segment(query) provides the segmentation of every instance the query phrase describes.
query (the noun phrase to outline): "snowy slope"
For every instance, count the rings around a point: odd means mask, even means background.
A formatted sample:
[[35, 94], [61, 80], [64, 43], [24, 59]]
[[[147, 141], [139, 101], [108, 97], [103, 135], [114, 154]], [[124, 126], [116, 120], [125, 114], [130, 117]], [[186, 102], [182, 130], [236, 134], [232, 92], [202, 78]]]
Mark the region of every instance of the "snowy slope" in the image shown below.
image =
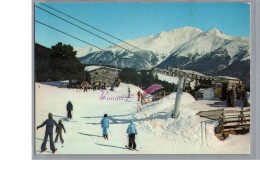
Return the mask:
[[[210, 109], [209, 99], [206, 103], [195, 101], [191, 95], [184, 93], [182, 97], [181, 112], [179, 119], [173, 119], [169, 117], [173, 108], [175, 97], [175, 92], [161, 100], [147, 104], [142, 106], [143, 112], [137, 112], [137, 92], [139, 88], [132, 85], [122, 83], [119, 88], [116, 88], [114, 92], [109, 92], [107, 96], [108, 99], [100, 100], [101, 92], [89, 90], [87, 93], [80, 90], [60, 88], [43, 84], [36, 83], [35, 88], [35, 125], [37, 126], [43, 122], [47, 117], [48, 112], [52, 112], [56, 121], [62, 119], [66, 129], [67, 133], [63, 134], [65, 142], [62, 148], [60, 141], [55, 145], [58, 149], [57, 154], [171, 154], [190, 153], [194, 154], [203, 153], [210, 153], [223, 154], [236, 153], [245, 154], [249, 152], [249, 134], [241, 136], [231, 136], [224, 142], [218, 140], [214, 135], [213, 129], [216, 123], [207, 126], [207, 145], [201, 141], [200, 130], [200, 122], [204, 120], [195, 114], [200, 110]], [[126, 130], [130, 119], [134, 118], [138, 130], [137, 143], [138, 152], [124, 149], [127, 142]], [[110, 126], [109, 141], [105, 141], [101, 135], [100, 121], [105, 112], [110, 118]], [[45, 129], [41, 128], [35, 132], [36, 140], [36, 153], [40, 153], [40, 147], [43, 140]], [[73, 114], [73, 118], [70, 122], [66, 118], [66, 104], [70, 99], [74, 107]], [[129, 86], [133, 95], [132, 99], [128, 100], [112, 100], [114, 97], [126, 95]], [[145, 118], [144, 113], [147, 115], [155, 122], [164, 126], [156, 128]], [[47, 145], [48, 150], [44, 154], [50, 154], [49, 142]]]

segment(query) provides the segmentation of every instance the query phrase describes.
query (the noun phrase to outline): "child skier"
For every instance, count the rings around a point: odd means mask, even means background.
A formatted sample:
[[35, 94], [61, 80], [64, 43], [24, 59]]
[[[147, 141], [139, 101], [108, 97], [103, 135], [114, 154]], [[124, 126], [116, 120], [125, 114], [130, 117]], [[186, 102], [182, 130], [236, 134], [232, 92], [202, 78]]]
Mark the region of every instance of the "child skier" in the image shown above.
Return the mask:
[[59, 135], [60, 136], [60, 140], [62, 143], [63, 145], [64, 141], [62, 135], [62, 130], [63, 128], [65, 134], [66, 132], [66, 131], [63, 124], [62, 125], [62, 120], [60, 119], [57, 128], [56, 126], [56, 131], [57, 135], [56, 133], [55, 144], [58, 140]]
[[135, 135], [137, 135], [137, 130], [135, 124], [134, 125], [133, 120], [131, 120], [126, 132], [128, 134], [129, 140], [128, 148], [131, 149], [132, 149], [132, 146], [134, 150], [136, 150]]
[[109, 127], [109, 117], [108, 119], [107, 114], [105, 114], [101, 121], [101, 128], [103, 128], [103, 135], [104, 139], [108, 140], [108, 131], [107, 131]]
[[37, 130], [42, 127], [46, 125], [46, 129], [45, 133], [44, 140], [41, 147], [41, 152], [43, 152], [47, 150], [46, 146], [48, 138], [49, 135], [50, 141], [50, 147], [53, 153], [55, 153], [57, 149], [58, 148], [55, 148], [53, 140], [53, 126], [56, 125], [54, 126], [58, 127], [58, 125], [55, 120], [54, 121], [52, 117], [53, 117], [52, 113], [49, 113], [48, 115], [48, 119], [44, 121], [41, 125], [37, 127]]

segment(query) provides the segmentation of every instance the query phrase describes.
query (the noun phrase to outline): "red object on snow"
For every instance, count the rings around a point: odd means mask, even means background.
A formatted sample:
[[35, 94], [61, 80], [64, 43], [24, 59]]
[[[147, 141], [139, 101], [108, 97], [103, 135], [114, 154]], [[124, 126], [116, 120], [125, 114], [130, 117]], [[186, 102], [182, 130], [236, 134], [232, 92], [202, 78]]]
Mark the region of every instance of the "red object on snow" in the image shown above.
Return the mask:
[[153, 85], [148, 88], [144, 91], [142, 95], [144, 99], [147, 95], [148, 95], [155, 91], [159, 89], [160, 89], [164, 88], [160, 85], [155, 85], [157, 84]]

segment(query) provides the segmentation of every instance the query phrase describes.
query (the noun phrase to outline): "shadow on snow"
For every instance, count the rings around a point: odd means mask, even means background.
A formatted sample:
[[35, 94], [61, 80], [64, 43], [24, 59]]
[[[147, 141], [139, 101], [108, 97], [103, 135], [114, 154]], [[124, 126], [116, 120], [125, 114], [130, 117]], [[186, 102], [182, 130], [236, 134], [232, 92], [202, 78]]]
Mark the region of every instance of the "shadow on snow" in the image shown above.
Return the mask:
[[123, 149], [128, 149], [126, 147], [122, 147], [118, 146], [109, 145], [94, 143], [97, 145], [108, 147], [116, 148]]
[[78, 132], [79, 134], [87, 136], [96, 137], [102, 137], [103, 139], [103, 136], [90, 134]]

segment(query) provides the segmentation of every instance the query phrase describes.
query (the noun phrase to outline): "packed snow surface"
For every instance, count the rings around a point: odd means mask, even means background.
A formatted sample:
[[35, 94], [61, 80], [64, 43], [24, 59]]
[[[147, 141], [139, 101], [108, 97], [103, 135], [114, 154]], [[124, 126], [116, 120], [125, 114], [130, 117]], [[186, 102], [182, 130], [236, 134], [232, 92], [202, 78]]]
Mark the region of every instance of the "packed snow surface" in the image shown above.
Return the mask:
[[214, 99], [214, 88], [210, 88], [206, 89], [201, 89], [198, 91], [203, 93], [203, 99]]
[[[133, 85], [121, 83], [119, 88], [115, 88], [114, 93], [106, 89], [102, 96], [101, 90], [83, 92], [83, 90], [62, 88], [39, 83], [35, 83], [35, 126], [42, 124], [47, 118], [49, 112], [53, 113], [53, 118], [57, 121], [62, 118], [66, 131], [63, 135], [65, 142], [62, 148], [61, 142], [55, 143], [57, 150], [56, 154], [249, 154], [250, 134], [233, 136], [231, 134], [225, 141], [221, 141], [216, 138], [214, 134], [214, 128], [218, 123], [214, 121], [206, 125], [206, 133], [201, 136], [201, 122], [207, 120], [196, 115], [197, 112], [203, 110], [216, 109], [221, 107], [213, 108], [214, 101], [210, 100], [205, 100], [195, 101], [193, 97], [187, 93], [183, 93], [180, 108], [180, 114], [178, 118], [174, 119], [170, 117], [174, 106], [176, 93], [173, 93], [160, 100], [144, 105], [140, 105], [143, 111], [137, 111], [137, 92], [139, 88]], [[136, 139], [137, 147], [138, 151], [131, 151], [124, 148], [128, 141], [126, 130], [131, 119], [134, 119], [138, 132]], [[110, 120], [109, 140], [104, 140], [101, 133], [100, 121], [106, 112]], [[40, 153], [40, 148], [44, 137], [45, 127], [35, 130], [35, 142], [36, 154]], [[66, 119], [66, 104], [70, 100], [73, 105], [72, 120]], [[51, 154], [48, 140], [47, 146], [48, 150], [43, 154]], [[128, 91], [128, 86], [131, 91], [131, 98], [126, 98]], [[146, 118], [147, 115], [152, 121], [152, 122]], [[205, 126], [203, 123], [203, 131]], [[54, 131], [54, 139], [56, 135]]]

